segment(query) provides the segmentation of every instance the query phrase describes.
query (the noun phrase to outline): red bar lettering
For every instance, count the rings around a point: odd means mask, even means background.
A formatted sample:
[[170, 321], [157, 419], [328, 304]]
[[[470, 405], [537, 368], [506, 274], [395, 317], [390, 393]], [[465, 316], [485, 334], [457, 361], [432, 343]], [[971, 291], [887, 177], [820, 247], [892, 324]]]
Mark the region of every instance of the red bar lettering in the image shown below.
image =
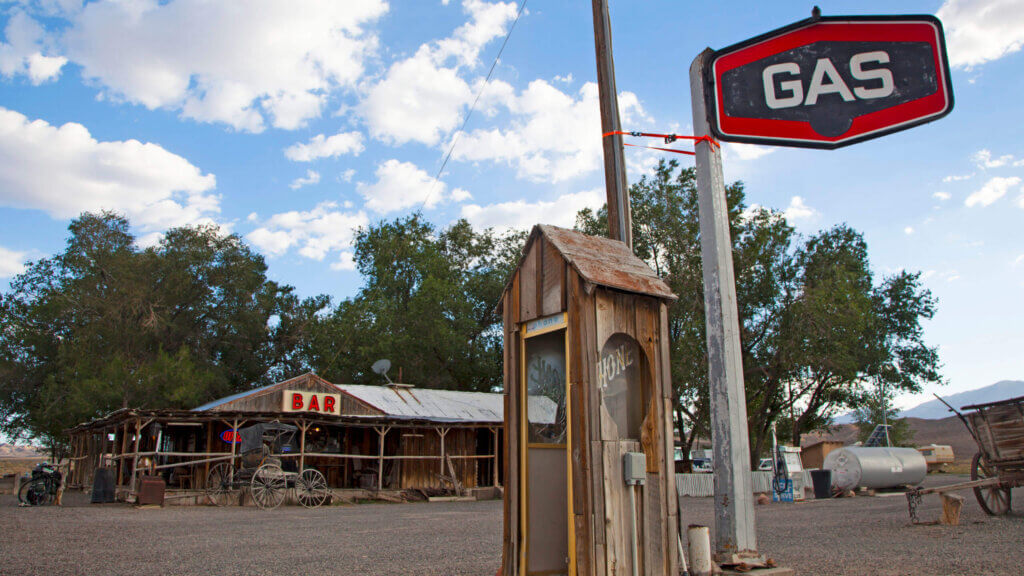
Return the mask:
[[324, 400], [324, 412], [335, 413], [335, 400], [332, 396], [327, 396]]
[[301, 393], [294, 393], [292, 400], [292, 410], [299, 410], [303, 409], [303, 398]]
[[317, 394], [310, 395], [311, 396], [308, 408], [309, 411], [320, 411]]

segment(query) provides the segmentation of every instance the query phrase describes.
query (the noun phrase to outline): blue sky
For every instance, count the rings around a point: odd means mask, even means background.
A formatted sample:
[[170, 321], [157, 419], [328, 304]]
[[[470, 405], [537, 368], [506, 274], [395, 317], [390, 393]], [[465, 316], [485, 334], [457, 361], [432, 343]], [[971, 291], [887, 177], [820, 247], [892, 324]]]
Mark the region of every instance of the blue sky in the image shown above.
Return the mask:
[[[221, 2], [195, 0], [3, 1], [0, 7], [0, 283], [17, 273], [25, 262], [62, 250], [69, 219], [84, 210], [114, 209], [130, 215], [142, 244], [154, 243], [167, 227], [213, 221], [240, 235], [267, 256], [271, 278], [294, 285], [304, 295], [327, 293], [338, 299], [353, 295], [362, 282], [350, 263], [353, 228], [422, 209], [440, 227], [462, 216], [479, 226], [528, 227], [537, 221], [571, 226], [576, 210], [604, 202], [590, 4], [586, 2], [529, 2], [463, 134], [457, 132], [518, 10], [518, 4], [478, 0]], [[939, 313], [926, 327], [927, 342], [939, 346], [950, 393], [1024, 376], [1024, 233], [1024, 141], [1020, 138], [1024, 105], [1024, 0], [900, 2], [898, 12], [938, 14], [946, 26], [956, 103], [953, 113], [941, 121], [834, 152], [726, 145], [724, 162], [727, 179], [746, 182], [749, 202], [783, 211], [804, 235], [843, 222], [865, 233], [878, 277], [902, 269], [919, 270], [939, 300]], [[626, 130], [689, 133], [691, 128], [688, 76], [690, 61], [705, 47], [719, 48], [809, 16], [809, 3], [611, 1], [620, 110]], [[824, 15], [893, 13], [892, 2], [822, 2]], [[630, 180], [638, 179], [659, 158], [656, 152], [627, 149]], [[459, 142], [440, 180], [434, 178], [455, 135]]]

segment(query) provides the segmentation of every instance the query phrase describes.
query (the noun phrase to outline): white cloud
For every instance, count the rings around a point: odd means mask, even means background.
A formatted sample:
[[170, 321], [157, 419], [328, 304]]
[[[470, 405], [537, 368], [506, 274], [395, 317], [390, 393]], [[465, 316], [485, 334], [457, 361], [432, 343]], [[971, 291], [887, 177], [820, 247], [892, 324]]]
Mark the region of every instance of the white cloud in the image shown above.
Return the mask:
[[82, 124], [68, 123], [57, 128], [42, 120], [31, 121], [20, 113], [0, 107], [0, 204], [17, 208], [42, 210], [57, 219], [73, 218], [84, 211], [114, 210], [126, 214], [135, 225], [148, 232], [181, 225], [212, 222], [211, 218], [220, 211], [220, 197], [209, 192], [217, 185], [213, 174], [204, 174], [187, 160], [153, 143], [143, 143], [136, 140], [118, 141], [96, 141]]
[[950, 193], [939, 191], [941, 192], [935, 192], [932, 196], [937, 199], [941, 201], [945, 201], [949, 200], [951, 197]]
[[366, 119], [372, 137], [397, 145], [412, 141], [433, 145], [458, 127], [463, 111], [472, 101], [474, 93], [469, 84], [459, 73], [464, 68], [474, 68], [478, 63], [480, 50], [492, 40], [505, 34], [507, 25], [515, 18], [517, 8], [514, 2], [489, 4], [478, 0], [464, 0], [463, 9], [469, 16], [469, 21], [455, 31], [451, 37], [420, 46], [413, 56], [393, 63], [380, 81], [367, 89], [359, 110]]
[[788, 206], [784, 211], [784, 215], [788, 221], [792, 222], [811, 219], [817, 216], [819, 212], [811, 207], [807, 206], [801, 196], [793, 196]]
[[1024, 41], [1024, 8], [1020, 0], [947, 0], [937, 13], [944, 26], [951, 66], [968, 68], [998, 59], [1008, 54], [1019, 51]]
[[975, 153], [971, 158], [979, 167], [984, 169], [1000, 167], [1004, 166], [1012, 162], [1014, 157], [1011, 155], [1004, 155], [997, 158], [993, 158], [992, 153], [986, 149], [982, 149]]
[[1019, 265], [1024, 264], [1024, 254], [1020, 254], [1014, 261], [1012, 265], [1014, 267], [1021, 266]]
[[553, 79], [554, 82], [564, 83], [565, 84], [569, 84], [573, 82], [574, 78], [573, 74], [571, 72], [565, 75], [556, 75]]
[[431, 209], [441, 202], [450, 199], [460, 201], [470, 197], [468, 192], [457, 189], [448, 194], [446, 185], [412, 163], [390, 159], [379, 165], [376, 171], [377, 182], [371, 184], [358, 183], [356, 189], [365, 198], [365, 207], [375, 212], [383, 214], [420, 206]]
[[1024, 167], [1024, 159], [1022, 159], [1015, 161], [1013, 164], [1014, 167]]
[[285, 149], [284, 154], [290, 160], [298, 162], [309, 162], [322, 158], [333, 158], [345, 154], [352, 154], [357, 156], [365, 150], [362, 141], [362, 134], [358, 132], [341, 132], [326, 138], [324, 134], [319, 134], [310, 139], [309, 143], [297, 143]]
[[[462, 136], [453, 154], [453, 159], [474, 162], [487, 160], [506, 164], [516, 168], [519, 177], [535, 181], [557, 183], [596, 171], [601, 166], [602, 154], [601, 130], [597, 84], [585, 83], [575, 97], [565, 93], [543, 80], [534, 80], [520, 95], [511, 97], [504, 103], [513, 117], [501, 128], [473, 131]], [[626, 125], [646, 117], [636, 94], [624, 92], [619, 95], [620, 113]]]
[[993, 177], [980, 189], [974, 192], [967, 197], [965, 201], [966, 207], [973, 207], [977, 205], [984, 207], [990, 205], [1004, 196], [1012, 188], [1021, 183], [1021, 178], [1017, 177]]
[[1021, 195], [1017, 197], [1016, 202], [1019, 208], [1024, 209], [1024, 193], [1021, 194]]
[[319, 183], [321, 178], [318, 172], [311, 170], [307, 170], [306, 176], [295, 179], [289, 186], [291, 189], [296, 190], [304, 186]]
[[339, 254], [338, 259], [330, 265], [330, 269], [338, 271], [347, 271], [356, 270], [356, 266], [353, 253], [349, 251], [344, 251]]
[[347, 183], [351, 182], [356, 173], [355, 169], [346, 169], [340, 176], [341, 180]]
[[20, 75], [26, 75], [34, 86], [57, 78], [67, 60], [62, 56], [43, 55], [43, 51], [49, 51], [44, 44], [44, 32], [42, 27], [22, 10], [16, 10], [10, 17], [4, 30], [5, 42], [0, 42], [0, 75], [10, 78]]
[[263, 225], [245, 236], [248, 241], [269, 256], [280, 256], [297, 247], [299, 255], [319, 261], [324, 259], [329, 252], [339, 251], [343, 252], [350, 248], [357, 228], [368, 225], [368, 218], [364, 212], [345, 212], [339, 209], [339, 205], [334, 202], [322, 202], [309, 211], [291, 211], [272, 215]]
[[751, 160], [755, 160], [774, 152], [776, 149], [772, 147], [747, 144], [727, 143], [724, 148], [724, 152], [727, 158], [734, 156], [739, 160], [747, 161]]
[[27, 253], [8, 249], [4, 247], [0, 246], [0, 278], [9, 278], [17, 275], [23, 272], [25, 267], [24, 264], [27, 258]]
[[943, 178], [942, 182], [947, 183], [958, 181], [961, 181], [969, 179], [975, 175], [972, 172], [971, 174], [961, 175], [949, 175]]
[[520, 200], [483, 206], [472, 204], [461, 207], [461, 216], [471, 222], [474, 226], [482, 228], [494, 228], [500, 231], [511, 229], [528, 229], [538, 223], [542, 223], [570, 227], [574, 225], [577, 212], [584, 208], [599, 209], [606, 200], [604, 190], [589, 190], [576, 193], [565, 194], [551, 201], [540, 200], [532, 203]]
[[913, 227], [908, 226], [904, 228], [904, 233], [907, 235], [912, 235], [915, 231]]
[[102, 0], [85, 5], [65, 35], [68, 57], [82, 66], [82, 76], [102, 86], [106, 95], [148, 107], [180, 110], [183, 116], [203, 122], [225, 123], [236, 129], [254, 132], [263, 131], [266, 122], [283, 129], [298, 128], [319, 115], [327, 95], [337, 89], [353, 88], [364, 72], [363, 60], [377, 48], [377, 36], [368, 30], [389, 8], [383, 0], [309, 0], [299, 4], [269, 0], [211, 2], [204, 0]]

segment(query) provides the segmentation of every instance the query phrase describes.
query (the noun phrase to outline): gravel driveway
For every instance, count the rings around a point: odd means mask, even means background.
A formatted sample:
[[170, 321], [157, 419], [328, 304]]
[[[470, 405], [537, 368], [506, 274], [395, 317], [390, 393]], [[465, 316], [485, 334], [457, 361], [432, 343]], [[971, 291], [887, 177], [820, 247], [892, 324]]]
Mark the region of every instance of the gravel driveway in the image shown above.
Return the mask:
[[[446, 503], [374, 504], [328, 507], [312, 510], [289, 506], [266, 512], [251, 508], [172, 507], [139, 511], [123, 505], [90, 506], [81, 494], [68, 494], [65, 508], [18, 508], [12, 496], [0, 496], [0, 574], [131, 574], [220, 575], [289, 574], [492, 576], [500, 564], [501, 501]], [[960, 526], [910, 525], [903, 495], [863, 497], [757, 507], [759, 549], [802, 575], [870, 575], [874, 576], [979, 574], [1024, 575], [1024, 517], [1019, 512], [998, 519], [984, 515], [968, 490]], [[683, 523], [709, 523], [713, 515], [711, 499], [683, 498]], [[941, 508], [938, 496], [926, 496], [921, 514], [923, 520], [937, 519]], [[929, 477], [927, 484], [950, 484], [963, 479], [953, 476]], [[1020, 488], [1014, 492], [1015, 507], [1024, 509], [1024, 494]]]

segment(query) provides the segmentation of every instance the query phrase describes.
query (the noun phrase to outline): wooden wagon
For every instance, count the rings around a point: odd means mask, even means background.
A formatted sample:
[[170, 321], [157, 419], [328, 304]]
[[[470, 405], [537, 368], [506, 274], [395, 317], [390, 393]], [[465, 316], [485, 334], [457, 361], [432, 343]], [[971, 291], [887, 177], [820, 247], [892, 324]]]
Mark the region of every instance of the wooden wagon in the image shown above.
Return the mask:
[[923, 494], [942, 493], [972, 488], [980, 506], [988, 515], [1003, 515], [1010, 512], [1012, 489], [1024, 485], [1024, 396], [995, 402], [965, 406], [961, 410], [972, 412], [962, 414], [940, 398], [962, 421], [977, 444], [979, 449], [972, 461], [970, 481], [940, 487], [910, 490], [907, 494], [908, 506], [912, 519], [917, 522], [916, 510]]

